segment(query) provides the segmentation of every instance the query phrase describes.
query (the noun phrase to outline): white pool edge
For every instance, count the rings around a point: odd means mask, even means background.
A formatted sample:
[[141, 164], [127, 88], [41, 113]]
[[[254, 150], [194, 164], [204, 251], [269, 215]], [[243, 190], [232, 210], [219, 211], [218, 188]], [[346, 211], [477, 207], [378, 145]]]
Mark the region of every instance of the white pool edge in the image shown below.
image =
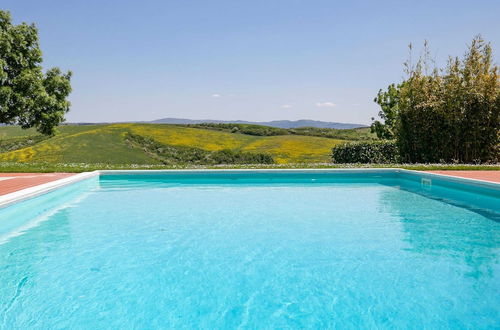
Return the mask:
[[65, 186], [90, 178], [94, 177], [99, 176], [99, 171], [94, 171], [92, 172], [86, 172], [80, 173], [64, 178], [27, 188], [4, 195], [0, 196], [0, 208], [31, 198], [41, 195]]

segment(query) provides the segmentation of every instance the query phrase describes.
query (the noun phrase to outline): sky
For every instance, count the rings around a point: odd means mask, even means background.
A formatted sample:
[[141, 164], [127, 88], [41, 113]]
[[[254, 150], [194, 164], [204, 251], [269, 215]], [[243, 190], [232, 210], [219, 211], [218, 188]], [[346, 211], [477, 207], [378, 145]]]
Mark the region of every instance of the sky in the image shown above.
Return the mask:
[[500, 1], [426, 1], [246, 0], [145, 0], [141, 1], [123, 0], [0, 0], [0, 9], [10, 11], [15, 22], [35, 23], [39, 30], [45, 69], [55, 66], [72, 71], [71, 111], [66, 115], [69, 122], [142, 121], [168, 117], [196, 119], [245, 120], [259, 121], [304, 119], [369, 124], [380, 108], [372, 101], [379, 90], [403, 79], [403, 63], [408, 57], [408, 43], [414, 44], [414, 57], [418, 56], [425, 39], [429, 41], [432, 56], [439, 67], [444, 65], [449, 55], [462, 56], [470, 40], [478, 34], [491, 43], [497, 60], [500, 44]]

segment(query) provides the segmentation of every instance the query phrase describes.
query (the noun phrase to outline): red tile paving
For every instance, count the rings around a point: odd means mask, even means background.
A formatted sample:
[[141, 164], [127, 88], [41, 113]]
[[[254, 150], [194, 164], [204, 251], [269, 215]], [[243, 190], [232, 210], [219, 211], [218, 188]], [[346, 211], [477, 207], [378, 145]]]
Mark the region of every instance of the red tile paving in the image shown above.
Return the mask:
[[500, 183], [500, 171], [464, 171], [441, 170], [437, 171], [427, 171], [433, 173], [454, 176], [465, 178], [476, 179], [494, 182]]
[[10, 193], [27, 188], [46, 183], [67, 177], [74, 175], [74, 173], [0, 173], [0, 195], [4, 195]]

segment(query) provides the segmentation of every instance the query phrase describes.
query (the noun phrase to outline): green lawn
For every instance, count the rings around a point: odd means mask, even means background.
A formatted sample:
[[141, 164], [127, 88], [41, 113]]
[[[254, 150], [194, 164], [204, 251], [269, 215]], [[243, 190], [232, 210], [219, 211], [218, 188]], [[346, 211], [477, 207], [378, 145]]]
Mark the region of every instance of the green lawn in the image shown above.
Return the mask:
[[[116, 164], [159, 164], [158, 160], [151, 157], [141, 149], [133, 147], [126, 143], [125, 137], [128, 132], [153, 139], [163, 144], [175, 146], [193, 147], [211, 151], [226, 149], [249, 152], [264, 153], [270, 154], [279, 164], [309, 162], [328, 162], [330, 158], [331, 148], [342, 141], [334, 139], [321, 137], [289, 135], [279, 136], [256, 136], [219, 131], [170, 125], [134, 124], [111, 124], [107, 125], [69, 125], [61, 126], [57, 135], [41, 142], [16, 150], [0, 153], [0, 162], [33, 163], [93, 163]], [[24, 131], [17, 127], [0, 127], [0, 138], [6, 140], [36, 134], [33, 130]]]

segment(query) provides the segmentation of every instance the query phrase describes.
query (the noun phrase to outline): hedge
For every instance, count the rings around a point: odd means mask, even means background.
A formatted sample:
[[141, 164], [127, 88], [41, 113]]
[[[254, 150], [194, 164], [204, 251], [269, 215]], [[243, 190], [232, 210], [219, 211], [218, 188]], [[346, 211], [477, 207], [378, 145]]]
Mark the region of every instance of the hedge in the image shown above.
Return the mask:
[[337, 146], [332, 149], [332, 159], [333, 163], [375, 163], [379, 164], [388, 163], [398, 163], [400, 159], [397, 146], [394, 141], [379, 141], [375, 142], [355, 142], [342, 144]]

